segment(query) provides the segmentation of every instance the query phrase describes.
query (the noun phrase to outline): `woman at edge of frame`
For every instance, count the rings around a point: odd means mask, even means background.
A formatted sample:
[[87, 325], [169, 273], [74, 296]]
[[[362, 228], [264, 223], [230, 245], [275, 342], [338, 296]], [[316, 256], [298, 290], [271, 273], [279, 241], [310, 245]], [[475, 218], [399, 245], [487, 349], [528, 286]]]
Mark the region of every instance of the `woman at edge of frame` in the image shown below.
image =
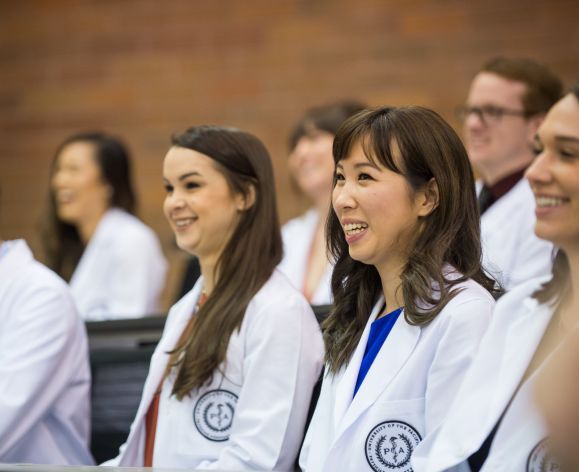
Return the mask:
[[[469, 371], [452, 407], [452, 413], [414, 462], [415, 471], [505, 471], [576, 470], [566, 466], [552, 452], [562, 445], [564, 454], [576, 455], [576, 449], [565, 448], [566, 441], [560, 438], [562, 431], [555, 431], [556, 447], [552, 449], [548, 425], [534, 398], [537, 380], [548, 375], [550, 359], [555, 356], [567, 335], [577, 329], [579, 301], [573, 289], [577, 283], [579, 263], [579, 85], [555, 104], [547, 114], [535, 137], [535, 160], [525, 173], [536, 199], [535, 235], [551, 242], [558, 248], [554, 259], [552, 275], [531, 280], [505, 295], [497, 304], [491, 325], [481, 344], [478, 357]], [[571, 415], [571, 404], [565, 414]]]

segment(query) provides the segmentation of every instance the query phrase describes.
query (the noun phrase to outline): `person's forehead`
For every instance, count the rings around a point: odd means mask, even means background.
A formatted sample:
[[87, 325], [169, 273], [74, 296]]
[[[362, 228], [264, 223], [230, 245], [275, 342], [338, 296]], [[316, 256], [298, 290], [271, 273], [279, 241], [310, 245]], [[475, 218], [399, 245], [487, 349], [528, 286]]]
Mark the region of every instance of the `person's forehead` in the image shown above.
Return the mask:
[[522, 98], [526, 90], [526, 84], [522, 82], [508, 79], [494, 73], [486, 72], [480, 72], [474, 79], [469, 90], [468, 99], [469, 104], [474, 105], [494, 104], [511, 106], [522, 105]]
[[579, 138], [579, 102], [573, 95], [569, 94], [554, 105], [549, 112], [540, 127], [538, 134], [543, 135], [551, 133], [563, 136]]

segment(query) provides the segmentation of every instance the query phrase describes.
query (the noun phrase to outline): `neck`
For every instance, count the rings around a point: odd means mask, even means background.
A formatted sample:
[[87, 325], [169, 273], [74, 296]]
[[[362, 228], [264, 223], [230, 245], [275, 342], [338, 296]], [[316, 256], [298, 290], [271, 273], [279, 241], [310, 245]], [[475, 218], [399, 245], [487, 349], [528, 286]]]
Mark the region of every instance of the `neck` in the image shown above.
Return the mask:
[[404, 266], [404, 262], [398, 261], [391, 261], [381, 265], [377, 269], [380, 275], [385, 303], [385, 313], [389, 313], [394, 310], [404, 305], [404, 301], [402, 293], [400, 289], [401, 283], [401, 279], [400, 277]]
[[199, 260], [201, 271], [203, 278], [203, 292], [207, 295], [211, 294], [215, 286], [217, 280], [216, 267], [217, 260], [208, 260], [205, 258]]
[[526, 152], [515, 158], [514, 158], [506, 163], [501, 163], [501, 167], [497, 169], [491, 168], [485, 168], [481, 167], [477, 169], [485, 185], [492, 186], [504, 178], [519, 171], [528, 167], [531, 163], [534, 157], [532, 153]]
[[104, 208], [94, 212], [93, 214], [87, 216], [81, 221], [76, 225], [79, 235], [83, 243], [87, 244], [95, 233], [99, 223], [106, 212], [108, 208]]
[[566, 251], [570, 266], [570, 293], [566, 303], [566, 307], [563, 311], [562, 320], [565, 327], [570, 329], [579, 322], [579, 249], [572, 251]]

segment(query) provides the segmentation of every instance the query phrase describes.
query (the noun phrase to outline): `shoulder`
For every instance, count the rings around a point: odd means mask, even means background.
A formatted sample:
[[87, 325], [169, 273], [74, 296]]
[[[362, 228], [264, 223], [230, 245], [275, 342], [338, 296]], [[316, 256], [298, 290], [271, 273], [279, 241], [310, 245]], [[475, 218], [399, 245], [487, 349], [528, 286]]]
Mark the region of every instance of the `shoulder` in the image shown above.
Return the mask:
[[107, 216], [109, 221], [107, 221], [108, 225], [120, 238], [128, 239], [130, 237], [136, 237], [144, 239], [152, 239], [156, 240], [156, 236], [153, 230], [142, 222], [139, 218], [120, 209], [112, 209]]
[[283, 225], [282, 229], [282, 233], [284, 237], [291, 234], [300, 233], [305, 229], [315, 227], [319, 217], [318, 212], [314, 209], [310, 209], [303, 214], [298, 217], [292, 219]]
[[510, 290], [501, 297], [496, 304], [495, 313], [496, 318], [500, 317], [506, 319], [512, 318], [512, 316], [501, 316], [501, 313], [509, 313], [520, 312], [521, 309], [528, 310], [533, 310], [540, 304], [532, 295], [544, 284], [550, 280], [551, 275], [534, 278], [523, 283]]
[[154, 231], [135, 216], [119, 209], [111, 209], [105, 216], [103, 231], [98, 233], [99, 245], [101, 243], [116, 254], [125, 257], [130, 254], [137, 254], [142, 258], [144, 254], [148, 256], [159, 255], [161, 251], [160, 243]]
[[482, 320], [489, 320], [494, 309], [495, 301], [491, 294], [483, 287], [472, 279], [468, 279], [455, 285], [452, 290], [456, 293], [453, 298], [449, 301], [441, 311], [433, 322], [434, 325], [438, 324], [445, 325], [451, 323], [463, 323], [478, 322]]
[[270, 318], [274, 318], [278, 320], [290, 319], [295, 319], [295, 317], [311, 317], [315, 320], [312, 309], [303, 295], [295, 288], [284, 274], [280, 270], [275, 269], [269, 279], [257, 293], [251, 301], [248, 307], [247, 315], [260, 318], [266, 315]]
[[13, 310], [20, 322], [40, 326], [44, 326], [51, 332], [62, 329], [66, 330], [78, 321], [78, 315], [68, 285], [55, 273], [37, 261], [31, 260], [20, 270], [15, 273], [12, 282], [5, 287], [3, 294], [3, 299]]

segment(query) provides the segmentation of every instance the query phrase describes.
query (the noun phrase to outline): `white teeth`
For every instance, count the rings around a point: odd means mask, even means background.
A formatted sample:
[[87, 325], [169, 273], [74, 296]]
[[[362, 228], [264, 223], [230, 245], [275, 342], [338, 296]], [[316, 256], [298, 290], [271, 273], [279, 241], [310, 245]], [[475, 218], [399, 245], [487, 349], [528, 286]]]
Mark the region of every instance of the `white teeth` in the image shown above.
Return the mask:
[[364, 223], [354, 223], [352, 224], [348, 224], [344, 225], [344, 230], [348, 235], [357, 234], [368, 228], [368, 225]]
[[182, 218], [184, 219], [174, 220], [174, 222], [176, 227], [184, 227], [188, 225], [194, 221], [196, 219], [194, 218]]
[[560, 205], [564, 203], [564, 199], [560, 198], [550, 197], [536, 197], [536, 202], [537, 206], [542, 208], [547, 207], [555, 207]]

